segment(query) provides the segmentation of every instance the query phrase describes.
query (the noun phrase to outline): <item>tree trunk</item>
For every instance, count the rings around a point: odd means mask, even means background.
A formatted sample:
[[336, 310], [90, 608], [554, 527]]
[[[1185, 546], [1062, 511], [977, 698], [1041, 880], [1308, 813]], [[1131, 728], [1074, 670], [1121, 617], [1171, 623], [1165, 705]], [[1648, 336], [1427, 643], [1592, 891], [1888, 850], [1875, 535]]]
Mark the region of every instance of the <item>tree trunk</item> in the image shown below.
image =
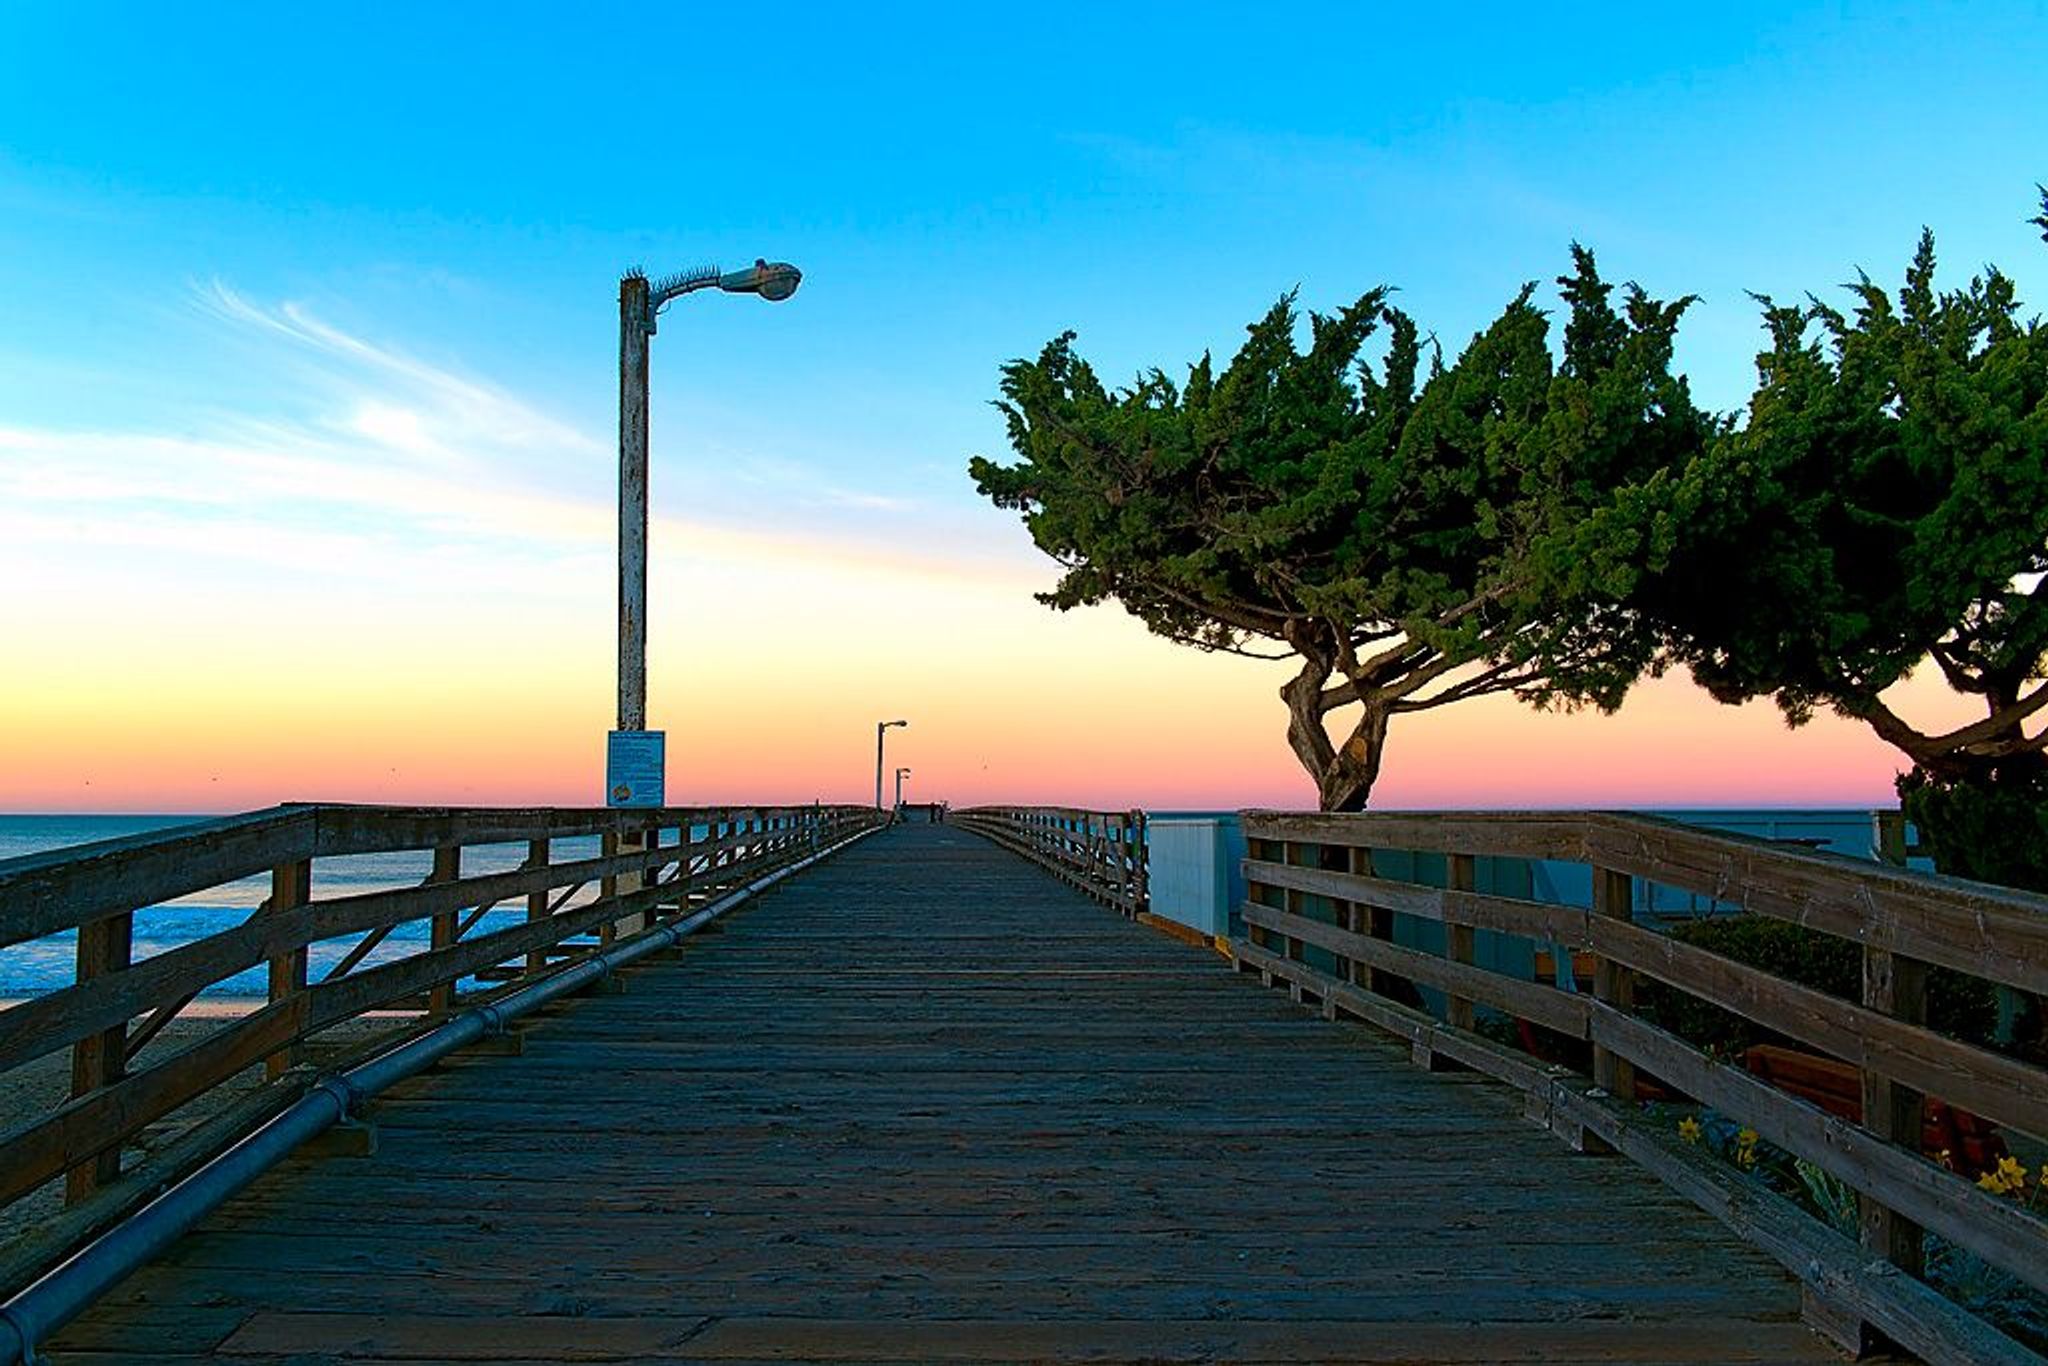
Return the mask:
[[1317, 786], [1319, 809], [1329, 812], [1364, 811], [1381, 765], [1391, 712], [1370, 695], [1363, 699], [1363, 711], [1341, 748], [1332, 742], [1323, 722], [1325, 710], [1322, 698], [1324, 687], [1334, 668], [1333, 663], [1304, 654], [1303, 670], [1279, 690], [1290, 711], [1287, 734], [1290, 748]]

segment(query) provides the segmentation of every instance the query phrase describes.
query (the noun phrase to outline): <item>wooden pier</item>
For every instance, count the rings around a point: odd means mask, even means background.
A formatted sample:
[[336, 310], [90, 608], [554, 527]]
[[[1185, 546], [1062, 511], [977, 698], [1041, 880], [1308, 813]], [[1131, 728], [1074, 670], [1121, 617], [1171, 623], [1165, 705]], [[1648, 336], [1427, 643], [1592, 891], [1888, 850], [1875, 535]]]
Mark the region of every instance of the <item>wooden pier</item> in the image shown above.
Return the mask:
[[[1807, 1362], [1902, 1349], [1934, 1363], [2042, 1363], [2040, 1354], [1941, 1286], [1922, 1254], [1972, 1257], [2017, 1295], [2048, 1296], [2048, 1221], [2023, 1163], [2019, 1193], [1977, 1182], [1988, 1152], [2048, 1139], [2048, 1072], [2021, 1047], [1958, 1034], [1928, 1008], [1935, 990], [2048, 996], [2048, 899], [1621, 814], [1244, 815], [1246, 895], [1226, 940], [1160, 918], [1143, 813], [984, 807], [905, 827], [866, 807], [469, 810], [296, 806], [0, 864], [0, 947], [77, 932], [74, 984], [0, 1009], [0, 1071], [70, 1060], [70, 1098], [0, 1124], [0, 1199], [50, 1211], [0, 1249], [0, 1366], [36, 1350], [59, 1362], [1030, 1360], [1473, 1362]], [[1861, 991], [1822, 991], [1675, 936], [1636, 912], [1636, 888], [1665, 888], [1830, 940], [1862, 966]], [[255, 877], [271, 892], [246, 919], [137, 957], [132, 927], [143, 908]], [[1674, 1032], [1654, 993], [1705, 1003], [1778, 1041], [1768, 1070]], [[264, 972], [269, 1000], [211, 1031], [168, 1030], [208, 984]], [[1769, 1148], [1774, 1180], [1680, 1131], [1673, 1104]], [[1588, 894], [1535, 893], [1536, 866], [1578, 867]], [[1967, 1120], [1980, 1150], [1953, 1162], [1939, 1135]]]
[[770, 893], [670, 959], [631, 970], [622, 995], [585, 998], [524, 1034], [523, 1056], [461, 1056], [376, 1101], [374, 1153], [297, 1158], [257, 1183], [49, 1344], [55, 1361], [162, 1362], [200, 1356], [283, 1361], [1084, 1360], [1795, 1362], [1835, 1359], [1799, 1320], [1798, 1286], [1766, 1258], [1628, 1164], [1573, 1152], [1522, 1119], [1518, 1101], [1473, 1074], [1418, 1074], [1406, 1049], [1355, 1025], [1327, 1023], [1208, 952], [1120, 918], [982, 838], [945, 826], [906, 826], [876, 836]]

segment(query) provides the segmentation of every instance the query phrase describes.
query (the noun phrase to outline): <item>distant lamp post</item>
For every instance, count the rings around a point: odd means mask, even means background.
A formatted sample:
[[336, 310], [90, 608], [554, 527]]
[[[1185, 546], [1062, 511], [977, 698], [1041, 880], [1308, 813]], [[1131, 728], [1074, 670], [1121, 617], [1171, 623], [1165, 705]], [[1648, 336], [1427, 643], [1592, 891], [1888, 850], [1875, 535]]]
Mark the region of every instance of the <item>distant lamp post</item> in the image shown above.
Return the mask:
[[877, 722], [877, 751], [875, 775], [875, 797], [874, 804], [877, 810], [882, 809], [884, 767], [884, 743], [886, 730], [893, 727], [908, 727], [907, 720], [899, 720]]
[[908, 767], [898, 767], [894, 770], [895, 782], [895, 809], [901, 811], [903, 807], [903, 779], [913, 771]]
[[659, 312], [678, 296], [704, 289], [755, 295], [775, 303], [791, 297], [801, 281], [801, 272], [793, 265], [757, 260], [750, 268], [722, 273], [715, 267], [704, 267], [651, 280], [637, 268], [621, 278], [620, 301], [618, 696], [617, 726], [610, 739], [607, 761], [607, 805], [657, 808], [665, 803], [664, 734], [646, 729], [646, 580], [648, 524], [648, 403], [649, 339], [656, 331]]

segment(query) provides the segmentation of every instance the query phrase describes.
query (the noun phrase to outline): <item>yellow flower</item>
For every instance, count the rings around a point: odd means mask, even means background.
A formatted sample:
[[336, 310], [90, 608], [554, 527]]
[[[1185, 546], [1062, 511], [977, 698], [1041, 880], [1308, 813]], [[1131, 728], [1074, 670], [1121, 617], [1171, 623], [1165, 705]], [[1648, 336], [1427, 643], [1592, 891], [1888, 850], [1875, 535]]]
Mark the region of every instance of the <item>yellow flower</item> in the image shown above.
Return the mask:
[[2000, 1158], [1997, 1168], [1998, 1175], [2010, 1186], [2025, 1186], [2027, 1179], [2027, 1169], [2011, 1156]]
[[1979, 1176], [1976, 1184], [1979, 1188], [1994, 1194], [2005, 1194], [2007, 1187], [2005, 1179], [1998, 1172], [1988, 1171]]
[[[1690, 1144], [1695, 1144], [1700, 1141], [1703, 1132], [1702, 1125], [1694, 1118], [1685, 1118], [1678, 1123], [1678, 1133], [1682, 1140]], [[2043, 1170], [2048, 1173], [2048, 1168]]]
[[1735, 1160], [1738, 1166], [1745, 1170], [1753, 1169], [1758, 1159], [1753, 1148], [1745, 1146], [1738, 1149], [1735, 1154]]
[[1754, 1129], [1745, 1127], [1739, 1131], [1736, 1137], [1736, 1141], [1739, 1146], [1745, 1148], [1753, 1148], [1759, 1141], [1759, 1134]]

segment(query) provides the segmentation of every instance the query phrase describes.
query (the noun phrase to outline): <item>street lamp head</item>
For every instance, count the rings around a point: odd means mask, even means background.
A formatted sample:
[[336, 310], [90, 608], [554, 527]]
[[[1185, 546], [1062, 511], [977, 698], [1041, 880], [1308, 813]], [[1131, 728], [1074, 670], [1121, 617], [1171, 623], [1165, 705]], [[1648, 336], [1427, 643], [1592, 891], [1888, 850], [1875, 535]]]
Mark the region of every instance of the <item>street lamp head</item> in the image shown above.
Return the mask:
[[900, 720], [887, 721], [878, 723], [882, 728], [895, 727], [908, 727], [908, 720]]
[[751, 267], [722, 274], [718, 279], [719, 288], [728, 292], [754, 293], [771, 302], [785, 301], [795, 293], [801, 281], [801, 272], [791, 264], [758, 259]]

